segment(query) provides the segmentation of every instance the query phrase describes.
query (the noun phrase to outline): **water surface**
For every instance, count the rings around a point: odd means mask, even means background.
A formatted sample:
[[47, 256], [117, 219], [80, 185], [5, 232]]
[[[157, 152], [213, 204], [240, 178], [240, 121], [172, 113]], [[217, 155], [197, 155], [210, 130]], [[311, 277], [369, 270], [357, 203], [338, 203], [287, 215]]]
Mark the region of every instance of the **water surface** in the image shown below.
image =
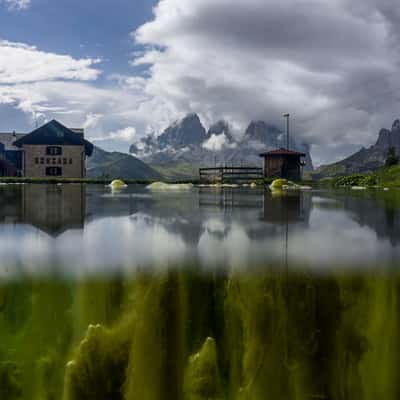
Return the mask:
[[219, 189], [201, 188], [185, 192], [150, 192], [140, 186], [133, 186], [117, 194], [102, 186], [62, 185], [0, 185], [0, 399], [117, 399], [311, 399], [398, 399], [400, 392], [396, 374], [399, 366], [400, 280], [397, 273], [400, 244], [400, 191], [316, 191], [276, 195], [262, 189]]

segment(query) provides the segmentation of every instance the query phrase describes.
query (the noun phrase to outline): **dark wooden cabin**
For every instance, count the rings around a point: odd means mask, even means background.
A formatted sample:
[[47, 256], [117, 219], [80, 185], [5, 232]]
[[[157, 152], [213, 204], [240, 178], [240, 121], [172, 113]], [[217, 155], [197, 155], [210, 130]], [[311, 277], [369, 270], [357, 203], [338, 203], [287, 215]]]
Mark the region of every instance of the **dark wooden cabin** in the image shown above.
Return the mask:
[[305, 164], [302, 160], [302, 158], [306, 157], [306, 154], [281, 148], [273, 151], [260, 154], [260, 155], [264, 160], [264, 176], [267, 178], [282, 178], [296, 181], [301, 180], [302, 174], [302, 168]]

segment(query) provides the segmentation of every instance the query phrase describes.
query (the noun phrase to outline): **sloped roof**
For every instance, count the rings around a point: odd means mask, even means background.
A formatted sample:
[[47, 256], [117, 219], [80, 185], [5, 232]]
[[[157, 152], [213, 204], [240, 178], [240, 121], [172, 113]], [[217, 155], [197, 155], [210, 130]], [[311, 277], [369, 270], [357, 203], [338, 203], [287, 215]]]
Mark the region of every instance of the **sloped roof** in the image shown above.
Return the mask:
[[20, 147], [26, 144], [37, 145], [73, 145], [84, 146], [85, 148], [86, 155], [90, 156], [93, 151], [93, 145], [82, 137], [82, 136], [74, 132], [57, 121], [53, 120], [17, 140], [14, 144], [15, 146]]
[[260, 154], [260, 157], [271, 156], [293, 156], [306, 157], [306, 154], [301, 152], [293, 151], [283, 148], [279, 148], [281, 149], [278, 149]]

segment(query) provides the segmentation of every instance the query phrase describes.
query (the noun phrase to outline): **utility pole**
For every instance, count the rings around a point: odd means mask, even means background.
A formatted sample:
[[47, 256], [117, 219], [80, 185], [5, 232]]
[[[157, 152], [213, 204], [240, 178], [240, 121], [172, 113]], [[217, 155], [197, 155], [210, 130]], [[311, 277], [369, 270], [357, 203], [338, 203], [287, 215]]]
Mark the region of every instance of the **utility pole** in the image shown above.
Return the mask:
[[289, 149], [289, 139], [290, 121], [290, 114], [288, 113], [286, 114], [284, 114], [283, 117], [286, 118], [286, 147], [288, 151]]

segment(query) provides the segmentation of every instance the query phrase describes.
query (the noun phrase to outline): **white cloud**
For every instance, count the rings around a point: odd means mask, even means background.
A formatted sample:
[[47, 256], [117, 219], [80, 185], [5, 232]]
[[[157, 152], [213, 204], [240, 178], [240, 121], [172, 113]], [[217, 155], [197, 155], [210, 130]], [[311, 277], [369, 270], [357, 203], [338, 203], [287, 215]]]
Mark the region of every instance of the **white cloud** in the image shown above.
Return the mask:
[[133, 142], [136, 138], [137, 132], [136, 134], [136, 129], [133, 127], [128, 127], [112, 132], [111, 132], [107, 135], [100, 137], [91, 139], [94, 141], [102, 141], [115, 140], [119, 140], [127, 143], [132, 144]]
[[228, 139], [225, 134], [226, 133], [219, 134], [221, 135], [212, 134], [209, 139], [205, 141], [202, 145], [202, 147], [210, 151], [214, 151], [217, 152], [227, 148], [234, 148], [236, 147], [236, 143], [230, 143]]
[[1, 2], [5, 3], [10, 10], [24, 10], [30, 7], [31, 3], [31, 0], [0, 0], [0, 4]]
[[[103, 138], [112, 139], [115, 146], [120, 146], [119, 150], [128, 150], [127, 142], [133, 135], [132, 128], [118, 131], [119, 127], [131, 126], [134, 120], [137, 127], [145, 126], [138, 110], [143, 99], [138, 91], [123, 88], [114, 84], [106, 87], [99, 87], [96, 82], [101, 72], [95, 67], [99, 60], [95, 59], [76, 59], [68, 55], [60, 55], [55, 53], [43, 52], [35, 47], [20, 43], [14, 43], [2, 40], [0, 44], [0, 105], [11, 107], [31, 117], [31, 127], [54, 118], [69, 126], [76, 127], [84, 127], [88, 138]], [[16, 123], [14, 114], [9, 122], [2, 118], [2, 129], [14, 129]]]
[[82, 80], [87, 81], [97, 79], [101, 72], [93, 66], [101, 61], [98, 59], [75, 59], [68, 55], [63, 55], [41, 51], [35, 47], [24, 44], [0, 40], [0, 84], [11, 84], [31, 82], [46, 81], [62, 79], [69, 80]]
[[86, 117], [86, 119], [83, 125], [83, 127], [85, 130], [96, 127], [103, 116], [103, 114], [98, 114], [90, 112], [89, 112]]
[[162, 105], [149, 115], [155, 119], [160, 108], [169, 109], [171, 121], [186, 112], [199, 112], [208, 123], [223, 117], [243, 131], [250, 119], [263, 119], [283, 126], [282, 112], [290, 112], [293, 116], [293, 131], [310, 142], [322, 146], [336, 143], [369, 145], [376, 139], [379, 128], [389, 125], [398, 113], [400, 78], [397, 71], [400, 64], [400, 48], [398, 44], [400, 15], [396, 0], [273, 0], [269, 1], [261, 0], [193, 0], [189, 2], [178, 0], [160, 0], [154, 11], [154, 19], [140, 27], [133, 35], [137, 42], [147, 49], [132, 60], [134, 65], [148, 65], [150, 75], [144, 86], [144, 92]]
[[[134, 54], [132, 64], [148, 70], [141, 76], [112, 75], [101, 86], [96, 82], [101, 73], [98, 59], [77, 59], [72, 56], [46, 52], [28, 44], [0, 41], [0, 104], [6, 104], [40, 120], [56, 118], [71, 126], [86, 126], [88, 138], [107, 138], [127, 151], [127, 138], [160, 131], [173, 121], [190, 112], [198, 112], [206, 125], [225, 118], [233, 127], [235, 132], [243, 132], [251, 119], [261, 119], [283, 127], [282, 112], [290, 112], [293, 116], [293, 133], [307, 140], [317, 149], [319, 162], [330, 159], [332, 146], [340, 143], [335, 152], [337, 159], [347, 153], [350, 144], [369, 145], [375, 140], [379, 129], [390, 124], [399, 114], [400, 62], [400, 14], [396, 0], [214, 0], [160, 0], [154, 11], [154, 18], [134, 32], [134, 39], [145, 49]], [[224, 137], [212, 137], [204, 146], [224, 146]], [[121, 133], [126, 127], [135, 128], [129, 132]]]

